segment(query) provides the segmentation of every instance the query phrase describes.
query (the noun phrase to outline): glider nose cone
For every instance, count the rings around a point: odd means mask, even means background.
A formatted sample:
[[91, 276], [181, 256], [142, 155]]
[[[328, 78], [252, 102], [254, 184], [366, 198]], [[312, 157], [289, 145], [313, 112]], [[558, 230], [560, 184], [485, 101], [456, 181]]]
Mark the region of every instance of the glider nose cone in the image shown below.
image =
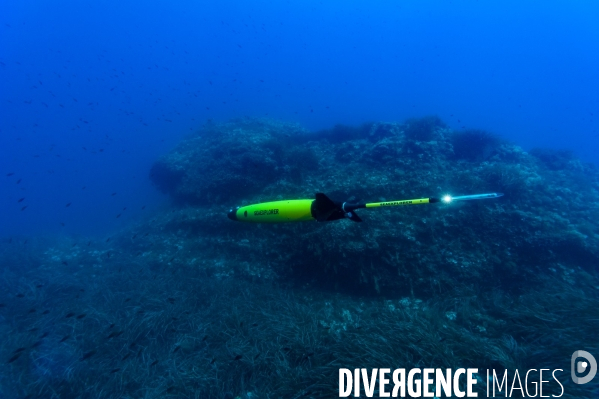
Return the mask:
[[230, 209], [230, 210], [227, 215], [228, 218], [232, 220], [237, 221], [237, 217], [236, 212], [237, 214], [237, 209]]

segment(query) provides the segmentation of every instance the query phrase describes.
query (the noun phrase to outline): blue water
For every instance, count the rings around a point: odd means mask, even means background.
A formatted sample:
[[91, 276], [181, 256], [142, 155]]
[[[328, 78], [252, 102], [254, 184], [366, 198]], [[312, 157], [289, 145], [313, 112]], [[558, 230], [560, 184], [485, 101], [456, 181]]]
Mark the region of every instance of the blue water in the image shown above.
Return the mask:
[[[0, 1], [0, 398], [92, 397], [203, 398], [329, 398], [337, 395], [338, 368], [375, 367], [477, 367], [510, 372], [544, 368], [558, 370], [568, 397], [596, 397], [598, 381], [576, 387], [570, 375], [571, 353], [582, 349], [597, 356], [599, 284], [599, 195], [596, 190], [599, 176], [599, 2], [444, 1], [177, 1]], [[477, 201], [358, 210], [362, 222], [255, 224], [225, 218], [231, 206], [288, 198], [311, 198], [318, 189], [335, 201], [364, 202], [503, 192], [504, 196]], [[342, 216], [338, 206], [327, 199], [319, 215]], [[531, 151], [530, 157], [498, 136]], [[316, 205], [303, 200], [293, 212]], [[554, 383], [544, 394], [560, 392]]]
[[208, 120], [222, 121], [241, 116], [267, 116], [298, 123], [311, 130], [370, 121], [402, 121], [406, 118], [437, 114], [453, 129], [476, 128], [488, 129], [529, 149], [537, 146], [571, 149], [584, 161], [598, 163], [599, 72], [599, 5], [592, 2], [544, 2], [406, 1], [356, 2], [318, 1], [120, 2], [114, 1], [4, 2], [0, 4], [0, 236], [43, 233], [98, 234], [114, 230], [143, 216], [143, 211], [158, 208], [167, 200], [149, 183], [148, 172], [153, 161]]

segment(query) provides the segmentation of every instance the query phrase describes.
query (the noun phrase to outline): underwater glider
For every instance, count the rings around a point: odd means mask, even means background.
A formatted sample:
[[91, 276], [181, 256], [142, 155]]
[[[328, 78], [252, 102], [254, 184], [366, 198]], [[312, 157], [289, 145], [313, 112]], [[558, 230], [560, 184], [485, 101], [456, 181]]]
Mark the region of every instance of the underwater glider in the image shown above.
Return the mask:
[[402, 206], [435, 203], [449, 203], [459, 201], [496, 198], [503, 197], [503, 193], [492, 193], [458, 196], [453, 197], [448, 195], [439, 198], [433, 197], [416, 199], [366, 203], [361, 204], [344, 202], [335, 202], [322, 193], [317, 193], [314, 199], [284, 200], [260, 203], [231, 209], [228, 213], [228, 218], [235, 221], [258, 223], [275, 223], [309, 221], [325, 222], [347, 218], [356, 222], [362, 221], [354, 211], [357, 209], [396, 206]]

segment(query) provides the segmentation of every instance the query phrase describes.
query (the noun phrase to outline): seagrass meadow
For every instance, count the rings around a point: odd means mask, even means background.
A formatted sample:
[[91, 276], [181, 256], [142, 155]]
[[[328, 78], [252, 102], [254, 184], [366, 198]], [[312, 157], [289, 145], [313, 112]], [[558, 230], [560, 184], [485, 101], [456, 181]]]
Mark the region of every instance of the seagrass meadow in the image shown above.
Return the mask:
[[[146, 218], [104, 237], [4, 237], [0, 243], [0, 398], [338, 398], [339, 368], [473, 368], [497, 370], [564, 369], [559, 376], [568, 398], [593, 398], [599, 393], [598, 383], [575, 385], [570, 378], [570, 355], [579, 348], [599, 355], [599, 171], [566, 151], [538, 149], [528, 152], [483, 130], [452, 131], [436, 116], [395, 123], [370, 123], [356, 127], [338, 125], [325, 131], [310, 132], [297, 125], [270, 120], [246, 118], [220, 124], [208, 123], [157, 160], [148, 174], [158, 189], [170, 195], [170, 203]], [[368, 202], [493, 192], [506, 194], [499, 199], [358, 211], [363, 223], [341, 220], [326, 223], [250, 224], [233, 222], [225, 216], [231, 207], [266, 201], [312, 197], [319, 191], [338, 201]], [[559, 384], [547, 384], [543, 394], [560, 394]], [[483, 378], [477, 387], [482, 397], [487, 383]]]

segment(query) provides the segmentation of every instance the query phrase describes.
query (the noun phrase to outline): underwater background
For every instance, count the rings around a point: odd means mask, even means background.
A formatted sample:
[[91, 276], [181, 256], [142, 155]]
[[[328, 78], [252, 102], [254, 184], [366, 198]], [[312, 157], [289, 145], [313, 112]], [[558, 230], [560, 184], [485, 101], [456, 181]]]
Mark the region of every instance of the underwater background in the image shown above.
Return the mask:
[[[1, 2], [0, 8], [0, 398], [338, 398], [339, 368], [471, 368], [503, 370], [560, 369], [566, 397], [591, 398], [599, 396], [599, 379], [580, 386], [570, 380], [570, 357], [576, 349], [599, 355], [599, 121], [599, 6], [592, 2], [360, 1], [78, 2]], [[229, 221], [227, 212], [236, 206], [285, 199], [313, 198], [320, 191], [337, 201], [370, 202], [497, 192], [506, 194], [498, 199], [358, 211], [363, 223], [341, 220], [324, 223], [252, 224]], [[547, 392], [560, 394], [556, 383]], [[483, 396], [486, 381], [477, 386]]]

